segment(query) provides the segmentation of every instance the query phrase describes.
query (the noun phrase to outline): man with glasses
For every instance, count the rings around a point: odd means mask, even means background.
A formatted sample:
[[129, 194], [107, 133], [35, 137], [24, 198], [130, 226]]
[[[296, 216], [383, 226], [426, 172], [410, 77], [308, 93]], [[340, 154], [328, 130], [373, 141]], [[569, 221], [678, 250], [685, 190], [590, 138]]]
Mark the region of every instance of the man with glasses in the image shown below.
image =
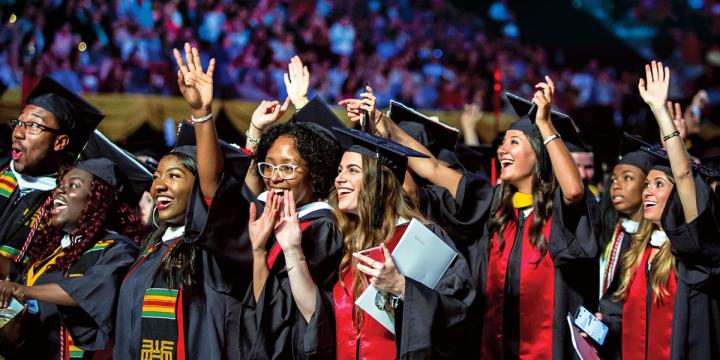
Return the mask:
[[28, 98], [27, 104], [17, 118], [10, 121], [12, 129], [12, 151], [0, 159], [0, 278], [4, 278], [17, 270], [22, 265], [24, 256], [34, 233], [42, 224], [37, 223], [40, 209], [56, 185], [57, 173], [62, 167], [72, 165], [91, 134], [104, 116], [100, 111], [75, 94], [48, 77], [44, 77], [34, 89]]

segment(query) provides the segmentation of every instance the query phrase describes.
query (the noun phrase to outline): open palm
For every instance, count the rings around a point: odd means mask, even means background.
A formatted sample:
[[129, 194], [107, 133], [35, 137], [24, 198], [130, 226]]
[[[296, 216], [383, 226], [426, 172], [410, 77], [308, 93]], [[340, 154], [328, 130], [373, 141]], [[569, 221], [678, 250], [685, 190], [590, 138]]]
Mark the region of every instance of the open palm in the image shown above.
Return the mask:
[[663, 67], [661, 62], [652, 61], [650, 65], [645, 65], [645, 79], [641, 78], [639, 79], [638, 88], [642, 98], [652, 109], [664, 109], [668, 95], [670, 72], [668, 67]]
[[282, 211], [280, 211], [280, 215], [275, 227], [275, 237], [284, 252], [295, 250], [300, 247], [302, 234], [298, 217], [295, 206], [294, 196], [292, 191], [284, 191]]
[[190, 107], [195, 110], [203, 108], [209, 108], [212, 102], [213, 94], [213, 75], [215, 64], [215, 58], [211, 59], [206, 72], [203, 72], [200, 55], [197, 48], [191, 47], [189, 43], [185, 43], [184, 48], [187, 64], [184, 62], [178, 49], [173, 49], [173, 53], [179, 68], [178, 75], [178, 85], [181, 93]]

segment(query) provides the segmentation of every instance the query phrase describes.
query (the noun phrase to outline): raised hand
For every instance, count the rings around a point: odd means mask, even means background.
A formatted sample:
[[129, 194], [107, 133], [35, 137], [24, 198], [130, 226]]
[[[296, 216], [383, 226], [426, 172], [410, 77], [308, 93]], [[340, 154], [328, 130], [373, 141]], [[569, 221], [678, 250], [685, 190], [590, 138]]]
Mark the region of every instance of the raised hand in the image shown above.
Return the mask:
[[296, 208], [293, 190], [284, 190], [282, 198], [282, 206], [279, 217], [274, 230], [276, 239], [281, 247], [287, 258], [287, 253], [291, 252], [295, 253], [302, 250], [300, 249], [302, 234]]
[[669, 67], [663, 67], [661, 62], [652, 61], [649, 65], [645, 64], [645, 79], [641, 78], [639, 79], [638, 88], [642, 99], [650, 106], [653, 111], [664, 111], [665, 103], [667, 99], [669, 86], [670, 72]]
[[536, 104], [538, 108], [536, 119], [536, 123], [549, 122], [551, 118], [551, 109], [555, 88], [554, 83], [549, 76], [545, 76], [545, 82], [541, 82], [535, 85], [535, 88], [541, 90], [536, 91], [533, 97], [532, 102]]
[[295, 108], [299, 110], [300, 109], [309, 102], [308, 95], [310, 83], [310, 74], [306, 65], [305, 67], [300, 59], [296, 54], [291, 60], [288, 66], [288, 73], [284, 73], [284, 80], [288, 97], [292, 102]]
[[251, 126], [262, 132], [269, 126], [275, 123], [279, 119], [280, 119], [288, 108], [290, 103], [290, 97], [287, 97], [282, 105], [277, 101], [262, 101], [252, 114], [251, 122]]
[[477, 132], [477, 125], [484, 115], [479, 105], [475, 104], [466, 104], [460, 118], [460, 121], [462, 129], [462, 134], [467, 145], [480, 145]]
[[178, 83], [180, 91], [193, 112], [193, 117], [197, 114], [203, 116], [210, 112], [213, 96], [213, 75], [215, 64], [215, 58], [210, 60], [207, 71], [203, 72], [199, 51], [188, 43], [185, 43], [184, 48], [187, 64], [184, 62], [178, 49], [173, 49], [173, 53], [179, 68], [178, 73]]
[[253, 251], [265, 251], [265, 245], [276, 224], [279, 214], [279, 209], [282, 201], [272, 192], [268, 192], [267, 197], [266, 205], [262, 215], [258, 219], [257, 214], [257, 209], [255, 203], [250, 203], [250, 212], [248, 226], [248, 231]]
[[[375, 128], [380, 119], [380, 114], [376, 108], [376, 98], [371, 87], [368, 85], [365, 86], [365, 92], [361, 93], [361, 99], [345, 99], [338, 102], [338, 105], [345, 107], [349, 118], [354, 123], [359, 123], [372, 131], [368, 132], [374, 133], [376, 129]], [[365, 119], [364, 115], [366, 111], [370, 119]], [[365, 121], [369, 121], [366, 124]]]
[[389, 251], [384, 244], [382, 245], [385, 261], [386, 262], [382, 263], [359, 253], [354, 253], [353, 256], [359, 260], [356, 266], [357, 269], [370, 277], [370, 284], [374, 286], [381, 291], [393, 294], [397, 296], [404, 294], [405, 284], [405, 277], [398, 271]]
[[680, 104], [676, 102], [673, 107], [673, 102], [668, 101], [666, 105], [667, 105], [668, 112], [676, 127], [680, 134], [681, 139], [686, 139], [687, 133], [687, 128], [685, 119], [683, 117], [683, 113]]

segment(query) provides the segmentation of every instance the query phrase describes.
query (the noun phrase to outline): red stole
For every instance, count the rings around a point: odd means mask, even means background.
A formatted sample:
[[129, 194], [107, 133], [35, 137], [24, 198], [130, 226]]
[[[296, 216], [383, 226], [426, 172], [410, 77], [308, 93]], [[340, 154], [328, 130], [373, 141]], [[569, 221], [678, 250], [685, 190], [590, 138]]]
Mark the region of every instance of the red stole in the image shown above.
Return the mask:
[[[365, 314], [360, 334], [356, 332], [353, 319], [354, 301], [352, 290], [354, 275], [354, 266], [342, 274], [346, 288], [342, 287], [340, 280], [334, 285], [333, 292], [336, 327], [336, 337], [337, 359], [356, 359], [359, 345], [359, 359], [396, 359], [397, 353], [395, 335], [369, 315]], [[385, 244], [389, 251], [392, 252], [407, 228], [407, 224], [396, 226], [396, 230], [391, 239]]]
[[[273, 266], [279, 256], [282, 252], [282, 248], [280, 246], [278, 242], [275, 242], [267, 256], [267, 261], [268, 269], [272, 269]], [[303, 222], [301, 219], [300, 227], [302, 233], [312, 224], [312, 220], [307, 221]]]
[[[529, 238], [529, 232], [535, 213], [531, 213], [524, 221], [520, 267], [519, 302], [519, 356], [523, 359], [552, 359], [553, 320], [554, 308], [554, 265], [548, 251], [539, 263], [540, 252], [531, 245]], [[517, 220], [507, 224], [503, 232], [504, 246], [501, 253], [497, 233], [492, 240], [492, 246], [489, 251], [486, 288], [486, 308], [483, 319], [482, 350], [482, 359], [502, 359], [504, 355], [503, 348], [504, 344], [503, 333], [505, 283], [510, 254], [515, 241], [518, 224]], [[545, 238], [549, 240], [552, 218], [549, 218], [541, 230]], [[518, 209], [514, 210], [517, 219]]]
[[[648, 286], [647, 266], [652, 247], [648, 245], [644, 252], [642, 260], [635, 272], [631, 281], [631, 285], [623, 306], [622, 337], [622, 358], [626, 360], [643, 359], [669, 359], [672, 328], [672, 323], [674, 302], [677, 285], [677, 281], [674, 271], [669, 275], [667, 287], [668, 295], [655, 300], [652, 288]], [[648, 304], [650, 309], [648, 314]]]

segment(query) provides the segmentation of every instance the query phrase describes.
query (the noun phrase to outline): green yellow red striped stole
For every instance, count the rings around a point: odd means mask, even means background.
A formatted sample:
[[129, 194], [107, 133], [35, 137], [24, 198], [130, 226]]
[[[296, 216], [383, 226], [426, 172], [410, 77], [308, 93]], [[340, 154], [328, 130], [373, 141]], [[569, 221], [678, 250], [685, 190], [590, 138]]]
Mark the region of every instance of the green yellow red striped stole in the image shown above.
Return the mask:
[[97, 251], [101, 251], [105, 249], [114, 243], [114, 240], [103, 240], [95, 243], [92, 248], [88, 249], [84, 254], [87, 254], [91, 252]]
[[61, 339], [61, 348], [62, 352], [61, 355], [61, 359], [65, 360], [80, 359], [84, 359], [85, 351], [76, 346], [72, 337], [65, 326], [61, 326], [61, 334], [63, 335]]
[[0, 196], [7, 198], [10, 198], [13, 193], [17, 187], [17, 181], [15, 176], [13, 172], [7, 166], [0, 175]]
[[179, 290], [156, 288], [146, 289], [143, 301], [142, 314], [142, 318], [152, 318], [176, 320], [176, 310], [178, 294]]

